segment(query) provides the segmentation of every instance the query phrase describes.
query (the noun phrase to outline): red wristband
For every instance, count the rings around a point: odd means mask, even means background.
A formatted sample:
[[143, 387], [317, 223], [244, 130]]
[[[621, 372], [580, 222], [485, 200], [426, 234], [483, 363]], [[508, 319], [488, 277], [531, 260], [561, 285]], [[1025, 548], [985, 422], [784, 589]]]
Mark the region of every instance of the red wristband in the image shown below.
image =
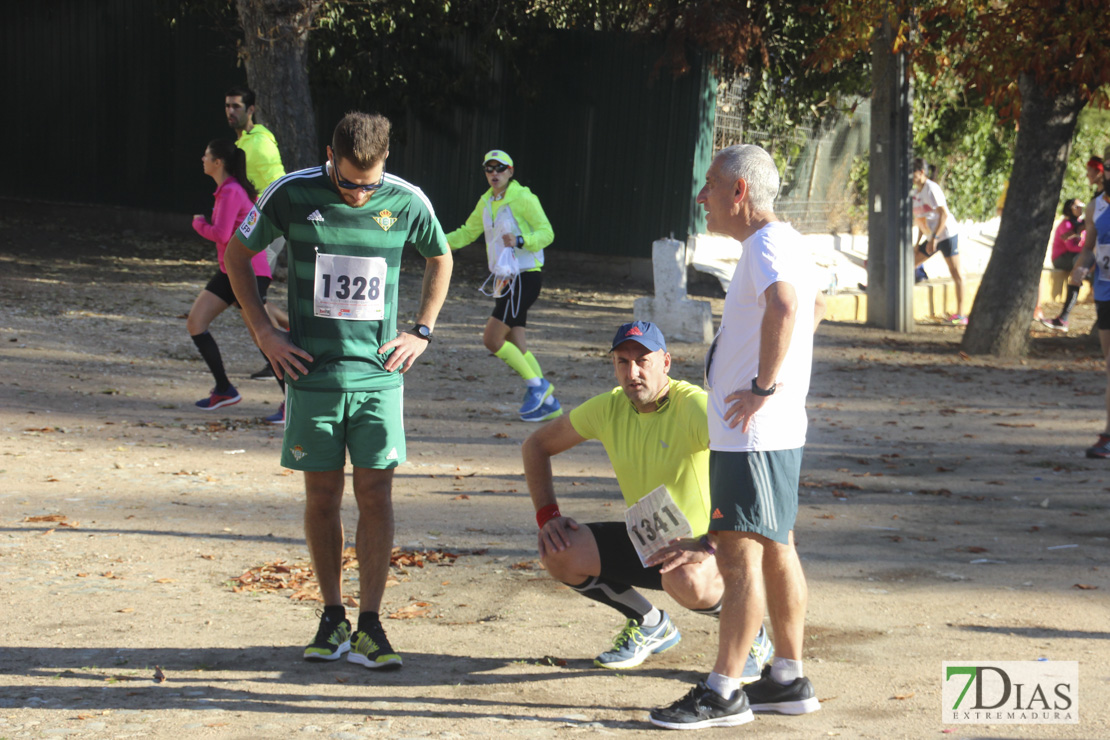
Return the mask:
[[541, 528], [549, 521], [554, 518], [561, 516], [557, 504], [551, 504], [543, 507], [536, 513], [536, 520], [539, 528]]

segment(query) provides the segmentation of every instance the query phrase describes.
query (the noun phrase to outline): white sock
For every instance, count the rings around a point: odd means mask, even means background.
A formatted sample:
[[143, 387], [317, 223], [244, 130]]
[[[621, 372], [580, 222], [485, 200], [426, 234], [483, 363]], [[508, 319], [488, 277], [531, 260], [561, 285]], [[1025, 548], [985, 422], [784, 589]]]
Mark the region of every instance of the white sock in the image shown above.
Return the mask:
[[531, 387], [539, 387], [542, 382], [542, 378], [530, 378], [524, 380], [526, 386]]
[[781, 685], [788, 685], [798, 678], [803, 677], [802, 661], [797, 661], [783, 658], [775, 657], [772, 662], [770, 678]]
[[649, 612], [642, 617], [641, 623], [643, 627], [654, 628], [661, 622], [662, 614], [658, 608], [653, 606], [650, 612]]
[[736, 691], [741, 689], [742, 684], [741, 679], [729, 677], [712, 671], [706, 681], [707, 686], [716, 693], [725, 699], [731, 699], [734, 695]]

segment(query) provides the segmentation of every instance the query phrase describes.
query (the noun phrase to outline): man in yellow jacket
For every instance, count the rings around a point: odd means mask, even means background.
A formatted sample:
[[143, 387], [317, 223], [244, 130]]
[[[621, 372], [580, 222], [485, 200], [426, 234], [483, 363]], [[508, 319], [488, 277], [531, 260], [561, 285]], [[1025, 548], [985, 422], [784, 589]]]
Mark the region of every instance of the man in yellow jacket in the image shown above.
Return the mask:
[[560, 416], [563, 412], [553, 393], [553, 385], [543, 377], [543, 372], [533, 353], [526, 348], [525, 333], [528, 311], [541, 291], [545, 248], [554, 241], [553, 230], [538, 199], [529, 188], [514, 181], [513, 160], [505, 151], [495, 149], [487, 152], [483, 159], [483, 168], [490, 187], [482, 196], [465, 224], [446, 236], [452, 250], [460, 249], [484, 234], [496, 303], [484, 331], [483, 342], [488, 349], [522, 377], [526, 386], [524, 400], [519, 412], [523, 421], [541, 422]]

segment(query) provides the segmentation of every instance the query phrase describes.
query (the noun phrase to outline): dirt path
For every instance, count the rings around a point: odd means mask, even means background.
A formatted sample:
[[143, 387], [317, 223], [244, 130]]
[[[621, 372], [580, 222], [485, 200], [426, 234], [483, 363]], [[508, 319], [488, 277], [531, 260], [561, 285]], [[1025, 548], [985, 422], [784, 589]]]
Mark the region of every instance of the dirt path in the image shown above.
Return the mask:
[[[647, 735], [646, 709], [678, 698], [712, 664], [717, 623], [657, 598], [675, 617], [684, 639], [677, 648], [621, 675], [591, 667], [620, 626], [621, 618], [557, 585], [537, 566], [532, 512], [521, 476], [518, 445], [533, 428], [514, 419], [520, 389], [478, 339], [489, 309], [474, 267], [460, 269], [432, 347], [409, 378], [405, 395], [411, 460], [397, 472], [397, 545], [411, 555], [386, 593], [387, 630], [406, 663], [399, 673], [377, 674], [348, 664], [306, 665], [299, 654], [315, 628], [315, 602], [290, 598], [304, 595], [296, 570], [307, 558], [301, 525], [301, 480], [278, 465], [279, 433], [261, 420], [281, 401], [276, 383], [245, 378], [262, 364], [237, 316], [227, 314], [212, 327], [244, 402], [207, 415], [191, 406], [211, 385], [181, 318], [213, 268], [201, 241], [86, 231], [6, 217], [0, 220], [0, 507], [0, 737], [410, 737]], [[925, 326], [910, 338], [850, 325], [824, 325], [819, 334], [797, 537], [811, 587], [806, 665], [824, 709], [806, 717], [760, 717], [746, 730], [765, 738], [1110, 738], [1110, 641], [1107, 517], [1110, 466], [1081, 456], [1103, 420], [1101, 365], [1083, 339], [1041, 337], [1031, 358], [1019, 363], [960, 358], [957, 328]], [[942, 660], [1029, 660], [1079, 660], [1081, 725], [955, 726], [941, 723]], [[641, 291], [562, 275], [555, 267], [530, 328], [539, 356], [568, 408], [612, 385], [605, 344]], [[581, 520], [618, 518], [621, 502], [602, 448], [588, 443], [557, 458], [555, 468], [564, 511]], [[705, 346], [674, 345], [674, 375], [697, 382]], [[296, 588], [276, 590], [245, 587], [243, 573], [268, 564]], [[414, 263], [402, 278], [411, 313], [420, 276]], [[1083, 306], [1074, 323], [1090, 322], [1092, 311]]]

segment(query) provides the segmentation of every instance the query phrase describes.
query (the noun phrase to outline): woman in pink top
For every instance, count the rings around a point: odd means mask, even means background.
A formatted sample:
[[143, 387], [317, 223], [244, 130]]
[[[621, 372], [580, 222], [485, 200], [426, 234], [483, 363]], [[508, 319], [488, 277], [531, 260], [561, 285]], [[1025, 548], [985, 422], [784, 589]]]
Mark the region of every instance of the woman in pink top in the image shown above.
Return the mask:
[[[216, 182], [215, 203], [210, 220], [199, 214], [193, 217], [192, 227], [203, 237], [216, 242], [219, 269], [196, 298], [187, 318], [187, 329], [214, 377], [215, 385], [208, 397], [196, 402], [197, 408], [213, 410], [240, 402], [241, 396], [227, 377], [218, 346], [208, 329], [212, 321], [230, 306], [238, 306], [224, 264], [224, 255], [228, 241], [249, 212], [257, 194], [246, 175], [245, 153], [228, 140], [213, 140], [208, 146], [202, 158], [204, 172]], [[252, 259], [259, 291], [264, 301], [272, 274], [264, 251]]]
[[[1063, 218], [1055, 229], [1051, 254], [1051, 258], [1054, 269], [1071, 272], [1082, 249], [1085, 235], [1083, 214], [1084, 204], [1078, 199], [1067, 199], [1062, 209]], [[1063, 309], [1059, 317], [1049, 320], [1041, 317], [1040, 322], [1050, 328], [1067, 333], [1069, 316], [1077, 301], [1079, 288], [1069, 283]]]

